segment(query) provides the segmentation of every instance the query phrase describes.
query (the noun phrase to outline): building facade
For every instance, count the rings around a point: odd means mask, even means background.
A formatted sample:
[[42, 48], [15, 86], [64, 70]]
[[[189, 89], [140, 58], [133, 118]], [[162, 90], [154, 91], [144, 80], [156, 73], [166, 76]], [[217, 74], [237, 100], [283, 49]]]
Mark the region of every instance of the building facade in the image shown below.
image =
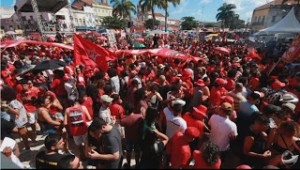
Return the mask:
[[[277, 23], [278, 22], [287, 15], [291, 8], [297, 5], [297, 1], [291, 0], [290, 0], [286, 3], [283, 6], [282, 4], [282, 0], [275, 0], [271, 2], [270, 2], [255, 9], [254, 9], [251, 21], [251, 29], [254, 31], [258, 31], [265, 28], [269, 27]], [[300, 13], [299, 11], [297, 16], [296, 14], [296, 16], [300, 21]]]
[[101, 27], [102, 23], [102, 20], [103, 18], [108, 16], [112, 16], [113, 7], [112, 9], [112, 7], [108, 5], [108, 3], [104, 1], [105, 2], [98, 2], [94, 1], [93, 4], [94, 11], [95, 23], [98, 28]]

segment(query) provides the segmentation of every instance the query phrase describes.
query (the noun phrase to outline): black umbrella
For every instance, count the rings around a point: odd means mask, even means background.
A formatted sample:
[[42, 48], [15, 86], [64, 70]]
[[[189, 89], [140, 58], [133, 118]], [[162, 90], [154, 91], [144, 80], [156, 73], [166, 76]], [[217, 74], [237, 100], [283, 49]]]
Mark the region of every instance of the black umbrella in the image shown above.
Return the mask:
[[15, 76], [21, 76], [29, 72], [34, 68], [35, 68], [35, 65], [27, 65], [20, 68], [18, 68], [13, 72], [17, 75]]
[[64, 62], [59, 60], [45, 60], [47, 61], [43, 61], [37, 64], [36, 66], [32, 71], [36, 72], [45, 70], [50, 69], [55, 69], [61, 67], [67, 66], [67, 63]]

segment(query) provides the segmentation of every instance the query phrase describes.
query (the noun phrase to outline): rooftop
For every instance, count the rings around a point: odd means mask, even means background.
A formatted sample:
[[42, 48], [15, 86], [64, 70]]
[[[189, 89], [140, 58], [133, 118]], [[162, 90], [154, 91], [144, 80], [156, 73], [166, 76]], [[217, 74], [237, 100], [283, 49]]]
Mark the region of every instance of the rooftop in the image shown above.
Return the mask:
[[[257, 10], [261, 10], [267, 8], [268, 8], [273, 5], [281, 5], [282, 4], [282, 0], [276, 0], [272, 1], [256, 8], [254, 9]], [[297, 1], [293, 0], [289, 0], [284, 4], [287, 5], [293, 5], [297, 4]]]

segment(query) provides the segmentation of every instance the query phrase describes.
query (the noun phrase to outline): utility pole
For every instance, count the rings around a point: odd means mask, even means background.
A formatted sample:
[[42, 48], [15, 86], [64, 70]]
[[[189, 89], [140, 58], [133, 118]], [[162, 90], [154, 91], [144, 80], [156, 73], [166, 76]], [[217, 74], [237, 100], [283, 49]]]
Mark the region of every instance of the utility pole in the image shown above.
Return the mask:
[[74, 23], [74, 19], [72, 9], [70, 0], [68, 0], [68, 7], [70, 22], [71, 22], [70, 29], [72, 32], [76, 32], [75, 26]]
[[37, 1], [35, 0], [31, 0], [32, 7], [35, 15], [36, 15], [37, 19], [37, 22], [38, 28], [41, 34], [42, 40], [43, 41], [47, 40], [46, 39], [45, 35], [44, 34], [44, 30], [41, 19], [42, 19], [38, 8]]

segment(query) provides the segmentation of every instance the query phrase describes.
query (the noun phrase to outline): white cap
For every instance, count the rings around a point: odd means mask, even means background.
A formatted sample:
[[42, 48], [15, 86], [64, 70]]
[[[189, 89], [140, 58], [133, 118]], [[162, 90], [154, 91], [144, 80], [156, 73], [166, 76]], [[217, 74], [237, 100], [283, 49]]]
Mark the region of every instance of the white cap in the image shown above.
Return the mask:
[[288, 108], [292, 111], [294, 112], [296, 107], [296, 105], [292, 103], [285, 103], [281, 105], [284, 106]]
[[172, 106], [174, 106], [176, 104], [181, 104], [179, 105], [183, 106], [187, 103], [183, 100], [181, 99], [176, 99], [172, 101]]
[[111, 97], [107, 95], [103, 95], [102, 97], [101, 95], [101, 102], [111, 103], [113, 101], [113, 97], [112, 99]]

